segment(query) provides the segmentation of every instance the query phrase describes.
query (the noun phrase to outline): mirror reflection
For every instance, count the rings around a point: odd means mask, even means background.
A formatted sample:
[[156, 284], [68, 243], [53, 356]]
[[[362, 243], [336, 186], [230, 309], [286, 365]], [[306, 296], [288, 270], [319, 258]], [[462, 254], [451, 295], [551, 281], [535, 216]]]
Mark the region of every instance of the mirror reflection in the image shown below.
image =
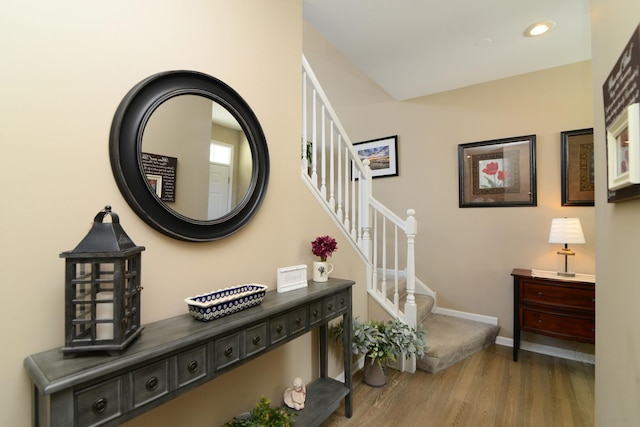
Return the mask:
[[239, 123], [225, 107], [205, 97], [197, 95], [180, 95], [171, 98], [159, 105], [150, 116], [143, 133], [141, 146], [142, 168], [150, 188], [168, 209], [184, 217], [204, 221], [217, 219], [225, 216], [241, 205], [248, 192], [252, 176], [252, 154], [248, 140]]

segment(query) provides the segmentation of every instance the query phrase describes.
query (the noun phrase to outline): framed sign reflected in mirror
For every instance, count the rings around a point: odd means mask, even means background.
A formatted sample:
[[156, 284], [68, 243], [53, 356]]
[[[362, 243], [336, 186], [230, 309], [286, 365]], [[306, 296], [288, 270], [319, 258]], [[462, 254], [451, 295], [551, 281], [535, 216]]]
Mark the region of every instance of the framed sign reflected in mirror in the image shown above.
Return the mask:
[[520, 206], [536, 206], [537, 202], [536, 190], [535, 135], [524, 136], [463, 144], [458, 145], [459, 179], [459, 207], [497, 207]]
[[594, 206], [594, 187], [595, 183], [594, 166], [594, 157], [593, 128], [561, 132], [561, 202], [562, 206]]

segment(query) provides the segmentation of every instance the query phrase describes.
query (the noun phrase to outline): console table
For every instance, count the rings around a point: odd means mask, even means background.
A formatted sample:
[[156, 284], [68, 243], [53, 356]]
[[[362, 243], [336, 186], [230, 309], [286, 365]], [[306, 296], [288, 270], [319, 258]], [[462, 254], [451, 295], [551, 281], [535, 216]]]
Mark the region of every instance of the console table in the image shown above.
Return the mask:
[[121, 354], [113, 356], [99, 354], [79, 355], [73, 359], [65, 358], [59, 348], [28, 356], [24, 362], [34, 385], [34, 406], [36, 425], [43, 427], [74, 427], [116, 426], [195, 388], [312, 330], [319, 328], [320, 367], [319, 378], [307, 386], [307, 398], [304, 410], [297, 411], [296, 424], [302, 426], [318, 426], [336, 410], [344, 397], [346, 417], [352, 417], [351, 333], [343, 335], [345, 381], [341, 382], [328, 378], [328, 322], [332, 319], [342, 316], [346, 329], [351, 330], [352, 314], [352, 280], [330, 279], [324, 283], [309, 282], [309, 287], [285, 293], [267, 292], [261, 305], [209, 322], [200, 322], [186, 314], [145, 325], [143, 334]]
[[518, 353], [520, 345], [520, 334], [521, 330], [563, 339], [594, 344], [595, 340], [595, 276], [581, 275], [575, 278], [565, 278], [546, 274], [536, 275], [531, 270], [515, 269], [511, 272], [514, 279], [514, 324], [513, 361], [517, 362]]

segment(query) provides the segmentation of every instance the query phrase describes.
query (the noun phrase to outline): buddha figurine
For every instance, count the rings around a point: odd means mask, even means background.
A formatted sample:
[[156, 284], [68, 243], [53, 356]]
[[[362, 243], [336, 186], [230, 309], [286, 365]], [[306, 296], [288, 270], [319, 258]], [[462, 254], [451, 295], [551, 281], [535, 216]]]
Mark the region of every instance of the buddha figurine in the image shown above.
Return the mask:
[[300, 410], [304, 408], [305, 404], [306, 396], [306, 388], [301, 378], [298, 377], [293, 380], [293, 386], [286, 389], [284, 393], [284, 402], [288, 407], [296, 410]]

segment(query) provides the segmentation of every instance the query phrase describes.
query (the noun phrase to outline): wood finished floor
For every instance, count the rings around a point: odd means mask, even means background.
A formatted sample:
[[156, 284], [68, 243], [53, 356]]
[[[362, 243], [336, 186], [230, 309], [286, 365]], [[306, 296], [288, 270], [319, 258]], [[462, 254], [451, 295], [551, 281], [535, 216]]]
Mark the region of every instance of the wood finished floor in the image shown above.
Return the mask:
[[452, 426], [559, 427], [588, 427], [594, 424], [594, 383], [595, 369], [592, 365], [524, 351], [519, 352], [519, 362], [513, 363], [511, 348], [495, 345], [436, 374], [431, 374], [419, 371], [412, 375], [389, 369], [387, 385], [382, 388], [373, 388], [362, 383], [361, 371], [354, 375], [354, 411], [351, 419], [344, 418], [344, 403], [321, 427], [351, 427], [356, 426], [379, 427], [445, 427]]

